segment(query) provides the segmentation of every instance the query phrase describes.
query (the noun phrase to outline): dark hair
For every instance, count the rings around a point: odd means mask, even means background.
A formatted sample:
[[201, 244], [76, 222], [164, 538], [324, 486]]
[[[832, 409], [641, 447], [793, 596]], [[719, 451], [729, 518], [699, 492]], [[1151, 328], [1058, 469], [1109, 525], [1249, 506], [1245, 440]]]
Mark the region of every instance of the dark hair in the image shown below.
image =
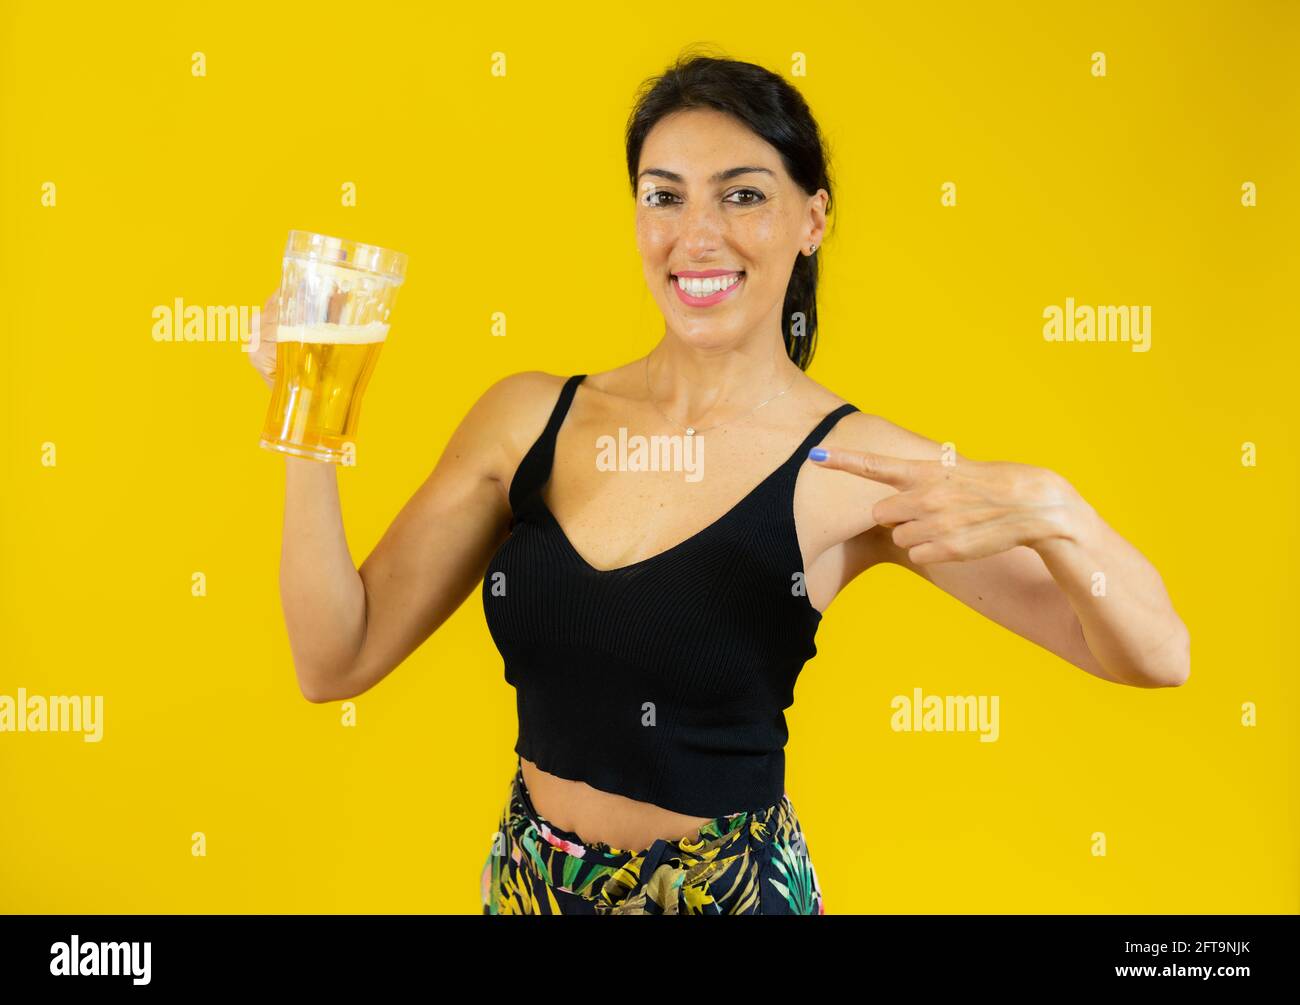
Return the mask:
[[[693, 54], [684, 51], [664, 73], [643, 83], [627, 124], [626, 153], [629, 178], [635, 197], [641, 148], [652, 127], [664, 116], [681, 109], [709, 107], [733, 116], [778, 150], [788, 175], [810, 196], [822, 187], [832, 196], [828, 151], [817, 124], [800, 92], [781, 76], [753, 63]], [[806, 372], [814, 356], [817, 324], [818, 255], [807, 256], [800, 253], [796, 259], [784, 298], [782, 331], [788, 357]], [[802, 335], [795, 335], [795, 316], [803, 314]]]

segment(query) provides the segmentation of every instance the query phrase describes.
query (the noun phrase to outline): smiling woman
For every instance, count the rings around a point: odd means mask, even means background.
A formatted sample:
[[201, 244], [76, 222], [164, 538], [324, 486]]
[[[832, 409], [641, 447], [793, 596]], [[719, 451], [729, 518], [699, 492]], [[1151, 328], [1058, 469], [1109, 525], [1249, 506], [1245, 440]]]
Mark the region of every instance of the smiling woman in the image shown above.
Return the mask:
[[[815, 298], [791, 304], [793, 325], [783, 334], [784, 303], [796, 259], [815, 287], [812, 254], [825, 222], [827, 172], [815, 125], [804, 123], [815, 147], [783, 153], [721, 109], [739, 109], [777, 139], [801, 104], [782, 79], [751, 65], [702, 59], [680, 63], [641, 96], [629, 127], [629, 173], [637, 203], [637, 233], [644, 266], [673, 336], [643, 361], [644, 393], [630, 384], [635, 367], [566, 380], [542, 428], [507, 483], [513, 531], [490, 561], [482, 590], [488, 623], [518, 694], [520, 762], [501, 841], [484, 869], [486, 910], [493, 914], [553, 904], [552, 913], [612, 910], [647, 892], [664, 912], [771, 913], [792, 908], [771, 862], [804, 862], [801, 873], [814, 876], [784, 785], [784, 713], [821, 616], [803, 588], [803, 563], [790, 514], [794, 485], [806, 454], [855, 408], [808, 383], [795, 356], [810, 362]], [[667, 422], [698, 443], [706, 432], [773, 415], [756, 437], [722, 440], [721, 474], [689, 498], [643, 473], [581, 485], [583, 474], [568, 467], [578, 445], [604, 429], [631, 398], [648, 429]], [[590, 866], [597, 854], [631, 856], [617, 868], [641, 880], [624, 890], [603, 880], [583, 898], [526, 854], [528, 835], [567, 835], [547, 856], [581, 847]], [[627, 534], [579, 512], [569, 534], [566, 499], [650, 491], [675, 513], [626, 547]], [[752, 841], [725, 855], [719, 847], [706, 854], [719, 890], [694, 886], [688, 852], [704, 834]], [[693, 392], [673, 371], [699, 366], [701, 387], [722, 385], [727, 393], [702, 392], [700, 414], [724, 420], [702, 425], [670, 417], [694, 412]], [[667, 849], [681, 871], [680, 902], [656, 887], [654, 860]], [[762, 412], [803, 378], [801, 401], [781, 413]], [[821, 912], [820, 891], [810, 881], [808, 897], [792, 902], [800, 914]], [[655, 388], [667, 373], [669, 393], [687, 408], [661, 405]], [[720, 865], [729, 858], [756, 870], [742, 881]], [[765, 842], [766, 827], [780, 821], [781, 836]], [[791, 442], [792, 422], [802, 424], [802, 439]], [[601, 552], [600, 541], [619, 545], [615, 553]]]
[[[1154, 568], [1104, 522], [1061, 475], [1032, 465], [974, 461], [858, 408], [807, 376], [817, 338], [817, 250], [827, 231], [831, 186], [826, 147], [805, 101], [783, 77], [750, 63], [702, 56], [680, 59], [638, 95], [626, 132], [627, 167], [645, 282], [664, 318], [663, 336], [645, 355], [602, 373], [559, 376], [530, 370], [505, 377], [485, 391], [454, 432], [435, 468], [354, 576], [340, 522], [334, 468], [289, 458], [281, 592], [302, 690], [317, 702], [355, 696], [375, 685], [441, 625], [479, 583], [487, 623], [517, 697], [516, 771], [481, 878], [484, 913], [824, 913], [824, 900], [785, 783], [786, 711], [827, 607], [854, 577], [886, 561], [909, 569], [999, 624], [1099, 678], [1140, 687], [1176, 686], [1188, 677], [1188, 637]], [[600, 445], [627, 437], [709, 439], [707, 476], [687, 479], [662, 465], [603, 464]], [[1091, 589], [1095, 569], [1109, 571], [1108, 599], [1100, 602]]]
[[[828, 146], [802, 95], [783, 78], [751, 63], [685, 56], [661, 76], [646, 82], [629, 120], [626, 138], [627, 169], [638, 204], [637, 228], [648, 285], [656, 294], [665, 278], [686, 308], [708, 308], [730, 299], [731, 292], [761, 284], [757, 298], [780, 303], [777, 320], [788, 357], [798, 369], [806, 371], [814, 355], [817, 329], [817, 251], [833, 200]], [[690, 247], [679, 243], [680, 229], [706, 210], [766, 261], [727, 260], [698, 267], [680, 258]], [[697, 151], [721, 166], [697, 180], [671, 136], [686, 118], [707, 150]], [[729, 144], [726, 139], [744, 131], [757, 143]], [[790, 243], [806, 234], [806, 251]], [[766, 267], [756, 276], [750, 268], [758, 263]], [[657, 254], [670, 244], [672, 255]], [[753, 150], [754, 156], [741, 159], [744, 150]], [[719, 323], [711, 311], [708, 324]]]

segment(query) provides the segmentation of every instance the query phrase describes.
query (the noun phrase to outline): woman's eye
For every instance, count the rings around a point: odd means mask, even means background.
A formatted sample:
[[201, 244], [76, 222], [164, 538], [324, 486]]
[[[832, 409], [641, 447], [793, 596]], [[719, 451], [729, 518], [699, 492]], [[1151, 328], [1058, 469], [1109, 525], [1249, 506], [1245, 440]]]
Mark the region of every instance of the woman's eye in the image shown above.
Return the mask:
[[[752, 189], [740, 189], [728, 195], [727, 200], [737, 205], [754, 205], [765, 201], [765, 196], [760, 191]], [[659, 208], [681, 201], [673, 193], [662, 190], [657, 190], [646, 194], [644, 205], [653, 208]], [[670, 202], [659, 201], [659, 197], [666, 197]], [[741, 199], [736, 199], [732, 197], [749, 197]]]

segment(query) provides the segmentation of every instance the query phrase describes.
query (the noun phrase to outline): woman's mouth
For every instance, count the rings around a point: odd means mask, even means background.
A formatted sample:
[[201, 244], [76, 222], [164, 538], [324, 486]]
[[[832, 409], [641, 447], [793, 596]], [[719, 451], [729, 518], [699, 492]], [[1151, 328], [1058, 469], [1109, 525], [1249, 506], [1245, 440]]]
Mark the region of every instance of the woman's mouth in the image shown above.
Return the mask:
[[693, 277], [670, 274], [670, 281], [680, 301], [690, 306], [699, 307], [709, 306], [724, 300], [740, 288], [745, 277], [743, 270], [706, 277]]

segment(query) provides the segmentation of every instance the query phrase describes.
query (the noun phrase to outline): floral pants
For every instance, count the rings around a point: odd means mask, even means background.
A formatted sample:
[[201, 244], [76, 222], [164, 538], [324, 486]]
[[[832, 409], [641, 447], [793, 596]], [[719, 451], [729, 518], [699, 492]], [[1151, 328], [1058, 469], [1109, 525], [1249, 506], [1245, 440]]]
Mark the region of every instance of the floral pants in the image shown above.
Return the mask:
[[702, 826], [696, 841], [659, 839], [642, 851], [629, 851], [586, 839], [549, 823], [532, 805], [520, 765], [515, 770], [508, 799], [480, 878], [483, 914], [824, 914], [823, 900], [801, 828], [787, 794], [774, 806], [716, 817]]

